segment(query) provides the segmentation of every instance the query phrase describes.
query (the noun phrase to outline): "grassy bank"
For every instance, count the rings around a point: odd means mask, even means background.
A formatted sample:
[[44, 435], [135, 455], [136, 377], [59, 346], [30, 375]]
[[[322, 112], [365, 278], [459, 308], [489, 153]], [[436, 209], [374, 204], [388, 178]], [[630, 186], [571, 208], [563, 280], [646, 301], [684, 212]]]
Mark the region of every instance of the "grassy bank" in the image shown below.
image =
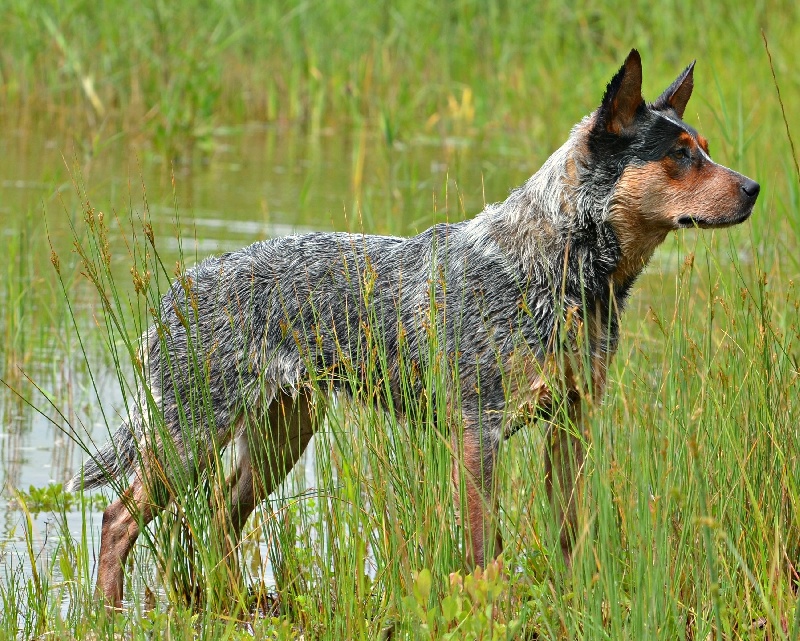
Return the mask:
[[[752, 219], [739, 229], [682, 233], [667, 241], [636, 290], [622, 324], [623, 342], [610, 372], [607, 402], [588, 417], [583, 529], [572, 568], [564, 567], [544, 487], [542, 430], [536, 426], [516, 434], [501, 451], [502, 530], [507, 545], [503, 565], [476, 575], [457, 574], [461, 533], [451, 506], [450, 451], [437, 428], [411, 433], [383, 414], [342, 403], [331, 409], [326, 430], [314, 439], [315, 463], [300, 469], [254, 517], [240, 551], [244, 576], [231, 572], [214, 537], [213, 482], [181, 495], [172, 514], [149, 530], [133, 556], [126, 610], [110, 621], [92, 596], [96, 542], [89, 539], [93, 505], [52, 491], [9, 492], [20, 512], [21, 554], [2, 546], [0, 637], [9, 638], [245, 638], [370, 639], [391, 628], [399, 639], [796, 639], [800, 631], [800, 475], [800, 373], [800, 239], [800, 191], [759, 28], [768, 34], [790, 127], [799, 132], [800, 83], [793, 62], [800, 40], [796, 3], [634, 6], [609, 1], [584, 5], [460, 2], [443, 9], [438, 3], [133, 3], [4, 2], [0, 7], [0, 119], [16, 132], [49, 127], [55, 140], [83, 139], [84, 167], [105, 148], [132, 144], [193, 166], [211, 185], [224, 134], [256, 120], [311, 138], [341, 135], [345, 178], [337, 193], [351, 218], [334, 220], [334, 227], [406, 234], [435, 220], [472, 215], [446, 177], [413, 160], [407, 149], [431, 145], [436, 162], [475, 184], [459, 185], [475, 203], [482, 176], [491, 176], [489, 200], [499, 199], [565, 139], [570, 126], [597, 104], [605, 84], [632, 45], [643, 51], [646, 96], [654, 96], [692, 59], [697, 57], [696, 89], [685, 118], [709, 138], [714, 158], [761, 181], [763, 190]], [[46, 201], [47, 220], [72, 220], [84, 258], [70, 251], [71, 235], [56, 246], [59, 272], [54, 269], [39, 206], [12, 214], [3, 272], [0, 375], [63, 427], [103, 423], [113, 431], [136, 383], [136, 341], [182, 257], [169, 225], [158, 228], [152, 244], [143, 228], [152, 215], [138, 196], [118, 210], [89, 176], [86, 192]], [[38, 509], [52, 511], [59, 545], [41, 556], [33, 522]], [[26, 381], [18, 363], [33, 373], [62, 416]], [[479, 139], [494, 161], [453, 149]], [[63, 181], [55, 168], [44, 167], [45, 192]], [[4, 387], [4, 418], [20, 402]], [[67, 517], [80, 514], [80, 537], [67, 528]], [[118, 401], [106, 412], [109, 380]], [[412, 192], [417, 181], [426, 181], [423, 195]], [[190, 216], [179, 198], [174, 213]]]
[[586, 112], [585, 98], [598, 96], [610, 69], [633, 44], [640, 48], [648, 65], [647, 79], [662, 87], [674, 70], [696, 57], [709, 88], [705, 100], [723, 99], [733, 113], [757, 122], [771, 88], [767, 73], [752, 74], [753, 63], [764, 60], [759, 31], [763, 27], [774, 41], [777, 70], [789, 75], [798, 40], [796, 2], [762, 2], [745, 9], [735, 2], [719, 2], [697, 7], [665, 2], [657, 8], [614, 1], [582, 4], [462, 1], [447, 4], [408, 1], [364, 3], [354, 1], [173, 3], [128, 1], [107, 5], [89, 1], [72, 3], [11, 1], [3, 3], [0, 36], [4, 44], [0, 59], [0, 106], [6, 117], [29, 127], [45, 115], [61, 127], [104, 137], [124, 129], [169, 151], [209, 139], [217, 129], [248, 122], [300, 123], [314, 132], [368, 122], [391, 142], [427, 131], [456, 136], [497, 129], [521, 130], [548, 149], [561, 141], [561, 124], [569, 125]]

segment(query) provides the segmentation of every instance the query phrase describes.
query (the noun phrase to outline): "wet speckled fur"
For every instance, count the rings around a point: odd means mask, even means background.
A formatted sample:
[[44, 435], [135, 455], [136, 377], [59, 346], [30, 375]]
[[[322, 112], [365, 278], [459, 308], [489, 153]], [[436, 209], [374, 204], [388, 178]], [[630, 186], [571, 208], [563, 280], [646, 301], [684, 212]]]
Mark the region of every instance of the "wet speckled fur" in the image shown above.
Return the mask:
[[[569, 138], [528, 181], [470, 221], [437, 225], [412, 239], [340, 233], [313, 233], [258, 242], [242, 250], [207, 259], [183, 275], [162, 300], [159, 319], [143, 339], [150, 396], [188, 469], [198, 471], [213, 457], [211, 451], [237, 439], [238, 466], [230, 478], [234, 537], [257, 503], [276, 487], [301, 454], [319, 421], [314, 416], [321, 390], [348, 393], [358, 400], [366, 389], [383, 390], [383, 397], [368, 400], [404, 413], [410, 399], [425, 399], [424, 374], [432, 349], [445, 355], [447, 396], [461, 419], [453, 431], [454, 481], [461, 490], [468, 565], [483, 565], [500, 551], [492, 490], [498, 443], [537, 416], [552, 425], [562, 414], [579, 421], [580, 407], [601, 397], [608, 361], [617, 348], [619, 318], [632, 285], [656, 247], [671, 229], [735, 224], [749, 216], [758, 193], [758, 184], [711, 161], [705, 140], [681, 120], [693, 86], [693, 64], [652, 104], [641, 97], [641, 60], [635, 49], [609, 84], [600, 107], [574, 127]], [[122, 601], [122, 565], [140, 529], [163, 507], [151, 467], [165, 465], [162, 439], [152, 436], [138, 410], [72, 482], [91, 487], [132, 472], [133, 484], [104, 514], [97, 589], [113, 607]], [[575, 481], [583, 454], [570, 429], [550, 428], [544, 473], [554, 506], [563, 520], [562, 547], [568, 558], [575, 533]], [[364, 384], [378, 345], [386, 361], [378, 383]], [[275, 460], [267, 479], [251, 463], [255, 454]], [[265, 426], [259, 433], [242, 429], [245, 423]]]

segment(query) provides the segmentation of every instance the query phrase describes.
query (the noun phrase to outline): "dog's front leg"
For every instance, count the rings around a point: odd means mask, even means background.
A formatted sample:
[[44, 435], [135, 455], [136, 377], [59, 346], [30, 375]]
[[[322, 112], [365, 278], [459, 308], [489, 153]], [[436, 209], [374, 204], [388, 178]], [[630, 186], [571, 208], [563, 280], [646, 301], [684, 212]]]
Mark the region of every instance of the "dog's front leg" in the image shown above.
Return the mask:
[[580, 426], [580, 410], [576, 402], [575, 407], [570, 407], [568, 425], [551, 423], [547, 434], [545, 459], [546, 471], [546, 490], [559, 524], [560, 543], [565, 562], [569, 565], [572, 559], [573, 546], [577, 538], [578, 528], [577, 510], [582, 483], [582, 469], [584, 458], [583, 444], [576, 431]]
[[464, 534], [464, 549], [467, 568], [486, 567], [486, 563], [500, 554], [502, 550], [502, 542], [497, 521], [497, 495], [494, 470], [497, 456], [498, 443], [490, 435], [490, 431], [467, 425], [461, 433], [454, 436], [453, 440], [454, 458], [453, 477], [455, 502], [461, 515], [461, 522]]

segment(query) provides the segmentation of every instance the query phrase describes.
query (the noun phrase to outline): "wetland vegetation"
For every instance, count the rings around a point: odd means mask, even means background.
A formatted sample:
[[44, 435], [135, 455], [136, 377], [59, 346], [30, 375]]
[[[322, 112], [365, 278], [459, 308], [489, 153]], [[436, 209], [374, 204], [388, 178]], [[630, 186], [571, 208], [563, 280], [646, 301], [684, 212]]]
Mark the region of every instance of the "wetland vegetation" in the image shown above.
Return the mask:
[[[793, 1], [633, 4], [612, 0], [589, 3], [345, 1], [285, 2], [75, 2], [8, 0], [0, 3], [0, 205], [5, 223], [0, 238], [0, 440], [3, 498], [0, 514], [0, 638], [46, 638], [372, 639], [391, 629], [397, 639], [796, 639], [800, 633], [800, 177], [788, 130], [800, 137], [800, 75], [794, 57], [800, 46], [800, 7]], [[439, 221], [469, 218], [527, 178], [567, 137], [570, 127], [599, 103], [605, 84], [633, 45], [643, 53], [645, 97], [653, 97], [696, 57], [695, 93], [684, 118], [709, 138], [713, 158], [760, 181], [763, 190], [750, 221], [730, 230], [679, 232], [662, 246], [632, 296], [604, 404], [588, 420], [584, 529], [572, 568], [564, 567], [544, 487], [543, 432], [534, 425], [509, 439], [500, 454], [504, 563], [473, 574], [458, 573], [460, 535], [450, 504], [450, 456], [436, 430], [413, 435], [376, 412], [339, 403], [296, 473], [256, 514], [241, 552], [243, 576], [229, 573], [214, 542], [209, 510], [214, 484], [205, 484], [147, 532], [132, 558], [125, 611], [109, 617], [92, 595], [102, 506], [110, 495], [68, 496], [58, 487], [116, 427], [135, 379], [135, 341], [150, 320], [149, 309], [182, 265], [271, 236], [316, 228], [411, 235]], [[778, 96], [761, 31], [769, 40]]]

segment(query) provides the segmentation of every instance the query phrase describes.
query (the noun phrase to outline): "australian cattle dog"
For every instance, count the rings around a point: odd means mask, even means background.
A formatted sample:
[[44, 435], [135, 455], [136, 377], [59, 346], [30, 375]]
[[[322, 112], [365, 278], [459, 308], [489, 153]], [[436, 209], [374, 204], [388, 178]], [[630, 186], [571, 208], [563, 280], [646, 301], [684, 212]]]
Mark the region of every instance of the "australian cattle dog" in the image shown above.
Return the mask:
[[[154, 323], [142, 338], [143, 381], [139, 402], [108, 444], [93, 456], [70, 486], [89, 488], [130, 477], [131, 484], [103, 515], [97, 589], [111, 608], [122, 604], [124, 563], [139, 533], [170, 501], [170, 484], [178, 462], [197, 476], [220, 448], [234, 441], [237, 461], [230, 477], [230, 532], [236, 538], [256, 505], [274, 491], [299, 458], [320, 423], [318, 404], [336, 393], [377, 404], [412, 423], [409, 404], [433, 396], [424, 388], [432, 350], [447, 367], [441, 385], [451, 429], [455, 490], [464, 533], [466, 566], [483, 566], [500, 553], [494, 478], [499, 443], [521, 426], [539, 419], [549, 427], [543, 475], [561, 526], [561, 548], [568, 559], [576, 532], [575, 488], [582, 457], [579, 422], [582, 408], [602, 395], [609, 361], [618, 346], [618, 323], [632, 286], [671, 229], [725, 227], [743, 222], [751, 215], [760, 184], [711, 160], [706, 140], [682, 119], [693, 88], [693, 63], [652, 103], [643, 99], [641, 57], [634, 49], [608, 85], [599, 107], [574, 126], [566, 142], [521, 186], [468, 221], [437, 225], [411, 238], [341, 233], [310, 233], [257, 242], [241, 250], [206, 259], [180, 276], [163, 298]], [[252, 465], [256, 457], [270, 459], [269, 466]]]

